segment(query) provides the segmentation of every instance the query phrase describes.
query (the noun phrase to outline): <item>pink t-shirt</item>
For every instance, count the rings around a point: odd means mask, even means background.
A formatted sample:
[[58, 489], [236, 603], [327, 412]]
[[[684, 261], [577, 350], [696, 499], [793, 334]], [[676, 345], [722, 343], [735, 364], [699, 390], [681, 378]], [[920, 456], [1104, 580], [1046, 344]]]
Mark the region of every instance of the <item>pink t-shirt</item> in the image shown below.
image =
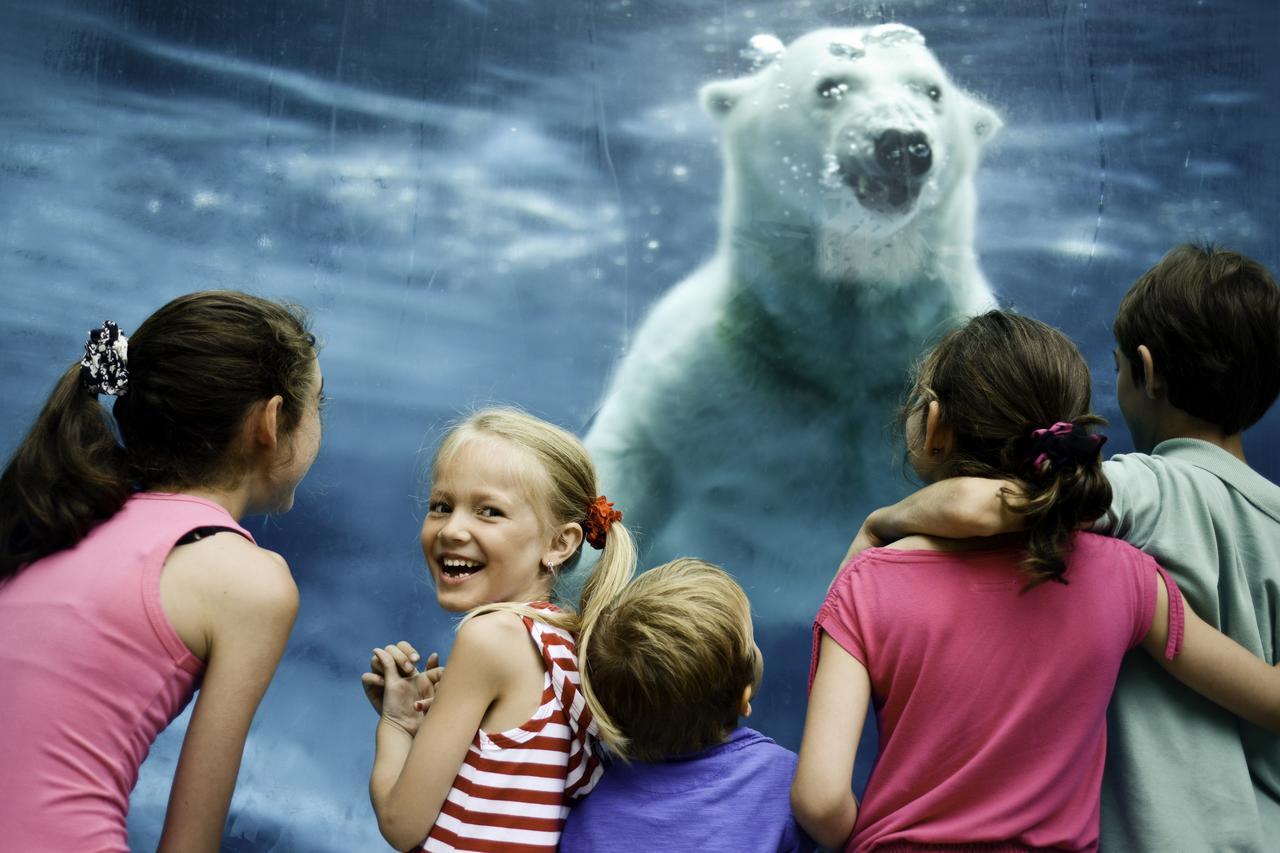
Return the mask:
[[[869, 548], [839, 572], [815, 621], [813, 668], [823, 630], [869, 670], [881, 747], [846, 851], [933, 844], [1008, 844], [1007, 849], [1048, 848], [1097, 850], [1100, 791], [1106, 743], [1106, 710], [1123, 656], [1143, 639], [1153, 622], [1159, 568], [1150, 557], [1118, 540], [1080, 532], [1068, 559], [1067, 586], [1049, 581], [1024, 592], [1025, 576], [1019, 571], [1020, 548], [957, 553]], [[1180, 593], [1165, 575], [1171, 595], [1170, 659], [1180, 648], [1183, 616]]]
[[229, 527], [252, 539], [220, 505], [184, 495], [143, 494], [132, 496], [121, 510], [75, 546], [34, 562], [0, 586], [0, 848], [17, 851], [128, 851], [125, 816], [139, 768], [157, 734], [185, 707], [205, 666], [180, 639], [162, 610], [159, 584], [163, 563], [177, 541], [193, 529], [208, 526]]

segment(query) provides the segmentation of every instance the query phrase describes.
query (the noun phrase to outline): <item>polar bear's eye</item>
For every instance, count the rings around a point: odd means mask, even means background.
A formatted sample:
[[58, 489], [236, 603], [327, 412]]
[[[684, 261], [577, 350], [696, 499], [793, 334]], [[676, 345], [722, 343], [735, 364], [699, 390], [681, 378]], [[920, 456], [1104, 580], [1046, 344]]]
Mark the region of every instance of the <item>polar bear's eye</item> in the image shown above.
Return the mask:
[[942, 89], [940, 84], [917, 79], [908, 83], [908, 87], [914, 92], [925, 96], [935, 103], [941, 102], [942, 96]]
[[822, 102], [837, 102], [849, 91], [849, 83], [845, 80], [837, 78], [824, 78], [815, 85], [815, 92]]

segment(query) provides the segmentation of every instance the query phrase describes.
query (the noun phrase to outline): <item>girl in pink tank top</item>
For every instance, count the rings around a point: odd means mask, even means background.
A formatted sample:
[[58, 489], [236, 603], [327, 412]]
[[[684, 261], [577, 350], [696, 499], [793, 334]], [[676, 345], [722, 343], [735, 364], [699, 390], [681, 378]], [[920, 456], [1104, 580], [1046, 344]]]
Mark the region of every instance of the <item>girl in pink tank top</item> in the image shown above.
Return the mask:
[[[129, 850], [125, 825], [130, 793], [152, 742], [201, 687], [174, 778], [160, 846], [161, 850], [218, 851], [248, 727], [284, 648], [297, 608], [297, 591], [284, 559], [257, 547], [238, 519], [252, 512], [286, 512], [319, 447], [321, 386], [314, 339], [299, 312], [241, 292], [213, 291], [181, 296], [154, 313], [127, 339], [111, 321], [90, 333], [84, 359], [66, 371], [0, 478], [0, 795], [0, 845], [13, 850]], [[97, 398], [104, 393], [115, 397], [113, 431]], [[50, 662], [74, 659], [74, 675]]]
[[[1140, 644], [1180, 680], [1250, 721], [1280, 731], [1280, 670], [1273, 669], [1184, 609], [1177, 587], [1150, 558], [1122, 543], [1080, 531], [1107, 510], [1111, 496], [1098, 453], [1104, 439], [1089, 430], [1102, 420], [1091, 414], [1089, 370], [1073, 344], [1057, 330], [1020, 315], [994, 311], [968, 321], [922, 358], [903, 418], [910, 462], [924, 480], [969, 475], [1019, 481], [1025, 492], [1006, 509], [1023, 517], [1026, 533], [986, 540], [946, 540], [916, 536], [862, 551], [841, 568], [815, 621], [810, 700], [791, 801], [801, 824], [824, 846], [851, 851], [990, 851], [1096, 850], [1108, 703], [1124, 653]], [[866, 712], [874, 704], [879, 732], [879, 753], [861, 804], [848, 785]]]
[[[449, 659], [447, 680], [432, 654], [423, 673], [417, 670], [418, 653], [407, 641], [375, 650], [362, 682], [379, 718], [370, 793], [383, 836], [398, 849], [555, 851], [571, 799], [587, 794], [601, 774], [593, 741], [617, 737], [613, 729], [598, 730], [588, 675], [578, 669], [575, 637], [591, 630], [604, 603], [611, 601], [633, 573], [636, 555], [620, 514], [598, 492], [594, 468], [581, 442], [563, 430], [513, 409], [487, 409], [472, 416], [445, 436], [434, 458], [428, 511], [420, 538], [440, 606], [465, 614]], [[549, 604], [558, 577], [578, 564], [584, 541], [602, 552], [584, 586], [581, 616]]]

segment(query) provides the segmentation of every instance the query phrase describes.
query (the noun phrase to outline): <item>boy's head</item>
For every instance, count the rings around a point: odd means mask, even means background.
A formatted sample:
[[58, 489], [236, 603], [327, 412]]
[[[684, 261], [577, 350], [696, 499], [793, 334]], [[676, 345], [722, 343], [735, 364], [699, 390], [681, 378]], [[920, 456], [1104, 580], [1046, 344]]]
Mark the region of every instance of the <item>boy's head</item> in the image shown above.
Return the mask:
[[[1237, 434], [1260, 419], [1280, 393], [1280, 289], [1266, 267], [1237, 253], [1206, 246], [1181, 245], [1175, 248], [1136, 281], [1121, 302], [1113, 327], [1119, 358], [1136, 388], [1145, 387], [1146, 369], [1139, 347], [1145, 347], [1170, 405], [1192, 417], [1216, 426], [1226, 436]], [[1125, 410], [1125, 418], [1134, 426], [1131, 414]]]
[[682, 558], [644, 573], [629, 584], [597, 622], [580, 654], [594, 698], [625, 737], [624, 756], [646, 762], [698, 751], [722, 742], [737, 725], [739, 715], [750, 713], [749, 700], [758, 686], [763, 662], [754, 641], [749, 602], [742, 588], [724, 571], [701, 560]]

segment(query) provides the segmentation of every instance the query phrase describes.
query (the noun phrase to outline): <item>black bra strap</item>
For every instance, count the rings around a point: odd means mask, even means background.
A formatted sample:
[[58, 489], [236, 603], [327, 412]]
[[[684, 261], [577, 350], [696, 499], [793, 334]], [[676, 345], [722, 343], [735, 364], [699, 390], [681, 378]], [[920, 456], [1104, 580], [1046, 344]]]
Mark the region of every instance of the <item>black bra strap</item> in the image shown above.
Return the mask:
[[208, 537], [220, 532], [240, 532], [233, 528], [222, 526], [204, 526], [192, 530], [183, 536], [175, 543], [175, 547], [192, 543]]

